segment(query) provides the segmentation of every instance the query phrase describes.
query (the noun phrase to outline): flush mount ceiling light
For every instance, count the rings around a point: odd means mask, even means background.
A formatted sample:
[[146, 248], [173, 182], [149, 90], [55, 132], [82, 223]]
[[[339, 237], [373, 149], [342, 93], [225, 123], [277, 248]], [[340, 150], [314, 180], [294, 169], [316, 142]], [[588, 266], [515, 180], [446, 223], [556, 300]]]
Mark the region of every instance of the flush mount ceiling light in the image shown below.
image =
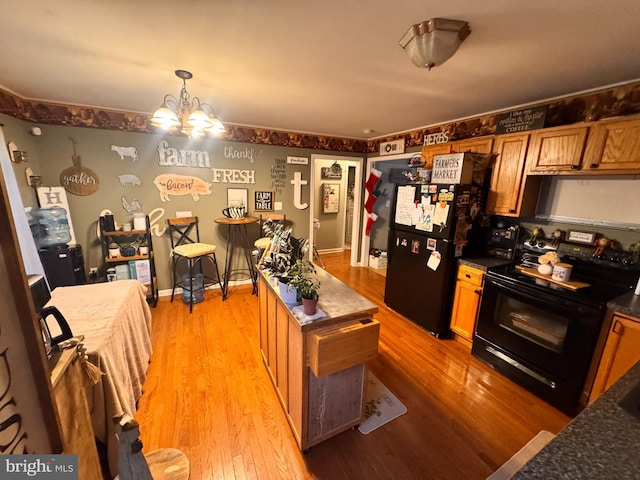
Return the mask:
[[210, 132], [215, 133], [225, 130], [224, 126], [216, 117], [212, 108], [209, 104], [201, 103], [198, 97], [194, 97], [190, 101], [190, 95], [186, 89], [186, 80], [193, 77], [191, 72], [184, 70], [176, 70], [175, 75], [183, 80], [183, 85], [178, 98], [170, 94], [166, 94], [162, 104], [159, 109], [155, 111], [150, 121], [154, 125], [169, 131], [177, 131], [187, 135], [191, 138], [202, 136]]
[[468, 23], [464, 21], [452, 20], [440, 18], [434, 18], [418, 24], [412, 25], [400, 41], [400, 45], [405, 51], [410, 59], [416, 66], [430, 69], [443, 63], [454, 54], [464, 39], [469, 35], [471, 31]]

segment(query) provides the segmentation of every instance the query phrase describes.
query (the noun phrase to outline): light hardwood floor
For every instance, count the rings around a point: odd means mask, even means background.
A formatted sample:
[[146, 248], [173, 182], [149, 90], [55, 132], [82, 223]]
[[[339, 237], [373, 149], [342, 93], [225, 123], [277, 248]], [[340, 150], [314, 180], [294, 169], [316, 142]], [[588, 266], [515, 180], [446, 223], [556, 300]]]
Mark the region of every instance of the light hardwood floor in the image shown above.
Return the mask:
[[408, 413], [365, 436], [355, 428], [312, 448], [306, 455], [298, 450], [261, 358], [259, 347], [258, 302], [248, 286], [231, 287], [227, 301], [221, 301], [219, 290], [207, 291], [205, 301], [195, 306], [192, 316], [180, 299], [161, 298], [153, 313], [153, 354], [136, 418], [139, 422], [145, 452], [168, 446], [181, 449], [191, 462], [191, 479], [328, 479], [484, 479], [543, 429], [556, 433], [570, 421], [568, 417], [494, 371], [473, 357], [465, 346], [451, 340], [439, 340], [387, 308], [383, 301], [385, 277], [368, 268], [349, 268], [348, 253], [321, 256], [328, 271], [380, 306], [376, 317], [381, 323], [379, 354], [369, 365], [370, 370], [408, 407]]

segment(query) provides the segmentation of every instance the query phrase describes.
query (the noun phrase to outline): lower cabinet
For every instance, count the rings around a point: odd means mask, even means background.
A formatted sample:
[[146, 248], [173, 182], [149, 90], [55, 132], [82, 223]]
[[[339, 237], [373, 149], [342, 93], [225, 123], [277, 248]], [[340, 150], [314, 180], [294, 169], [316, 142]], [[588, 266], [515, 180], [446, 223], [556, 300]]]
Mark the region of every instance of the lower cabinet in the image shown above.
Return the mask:
[[592, 403], [614, 383], [620, 378], [636, 363], [640, 360], [640, 319], [620, 314], [614, 312], [611, 325], [594, 379], [588, 403]]
[[376, 357], [379, 334], [379, 322], [369, 315], [356, 312], [343, 318], [328, 318], [307, 324], [301, 324], [288, 307], [272, 289], [264, 278], [259, 276], [260, 344], [263, 360], [299, 447], [304, 450], [364, 421], [364, 412], [367, 375], [366, 361]]
[[455, 339], [471, 347], [481, 298], [484, 276], [484, 271], [465, 265], [460, 265], [458, 269], [450, 327], [455, 335]]

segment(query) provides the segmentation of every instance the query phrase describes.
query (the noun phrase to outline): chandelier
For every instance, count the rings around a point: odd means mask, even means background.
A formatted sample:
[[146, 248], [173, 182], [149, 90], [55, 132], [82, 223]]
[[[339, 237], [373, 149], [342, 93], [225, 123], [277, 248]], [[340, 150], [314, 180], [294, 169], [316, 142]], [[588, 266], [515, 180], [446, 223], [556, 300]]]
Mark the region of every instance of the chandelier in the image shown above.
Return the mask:
[[180, 132], [192, 138], [204, 136], [208, 133], [218, 133], [225, 130], [224, 125], [216, 117], [212, 108], [209, 104], [201, 103], [197, 96], [190, 100], [190, 95], [186, 89], [186, 80], [193, 78], [192, 72], [184, 70], [176, 70], [174, 74], [184, 82], [178, 98], [170, 94], [165, 95], [163, 102], [153, 115], [150, 121], [152, 125], [157, 126], [167, 131]]

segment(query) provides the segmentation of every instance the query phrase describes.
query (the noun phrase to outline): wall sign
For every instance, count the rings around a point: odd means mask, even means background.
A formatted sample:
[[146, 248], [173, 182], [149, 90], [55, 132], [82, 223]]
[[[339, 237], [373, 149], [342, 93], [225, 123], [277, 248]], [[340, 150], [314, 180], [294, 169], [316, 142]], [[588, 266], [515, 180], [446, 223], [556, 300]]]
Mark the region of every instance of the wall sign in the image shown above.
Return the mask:
[[339, 213], [339, 200], [340, 184], [336, 183], [325, 183], [322, 185], [323, 203], [323, 213]]
[[121, 161], [127, 157], [131, 158], [132, 163], [138, 161], [138, 157], [137, 148], [130, 146], [120, 146], [111, 144], [111, 151], [115, 152], [119, 157]]
[[258, 191], [254, 192], [254, 206], [254, 211], [260, 212], [262, 211], [266, 212], [273, 211], [273, 192], [269, 191]]
[[237, 148], [233, 146], [225, 146], [223, 150], [223, 154], [225, 159], [248, 159], [251, 163], [255, 163], [255, 160], [262, 157], [262, 150], [258, 150], [251, 148], [247, 147], [243, 148]]
[[379, 152], [381, 156], [395, 154], [400, 154], [405, 152], [405, 144], [404, 139], [401, 139], [393, 141], [385, 142], [380, 143]]
[[159, 166], [174, 166], [185, 167], [210, 168], [210, 160], [208, 152], [204, 151], [184, 149], [179, 150], [175, 148], [170, 147], [167, 141], [163, 140], [159, 142], [157, 150], [159, 157]]
[[321, 179], [342, 179], [342, 168], [338, 162], [334, 162], [330, 167], [321, 167]]
[[424, 135], [423, 146], [433, 145], [436, 144], [447, 143], [449, 140], [449, 132], [445, 130], [445, 131], [438, 132], [431, 134]]
[[60, 173], [59, 180], [61, 185], [70, 193], [80, 196], [87, 196], [96, 192], [99, 187], [99, 180], [97, 174], [92, 170], [81, 165], [81, 157], [76, 152], [76, 146], [77, 142], [73, 139], [70, 139], [73, 145], [73, 154], [72, 156], [73, 166], [65, 169]]
[[255, 184], [255, 170], [222, 169], [213, 168], [213, 183], [227, 183], [250, 184]]
[[50, 208], [56, 206], [65, 209], [71, 237], [69, 244], [73, 244], [77, 243], [75, 237], [68, 201], [64, 187], [38, 187], [36, 190], [39, 204], [41, 208]]
[[155, 178], [154, 183], [160, 192], [160, 201], [165, 202], [170, 201], [169, 195], [183, 196], [181, 195], [191, 195], [194, 201], [198, 201], [200, 195], [209, 195], [212, 193], [210, 188], [211, 183], [194, 176], [189, 176], [174, 174], [161, 174]]
[[546, 115], [547, 105], [509, 112], [502, 114], [496, 116], [496, 134], [512, 133], [525, 131], [543, 128]]
[[275, 164], [269, 166], [270, 175], [271, 179], [271, 186], [275, 191], [277, 193], [282, 193], [285, 184], [286, 176], [286, 164], [284, 159], [275, 158]]
[[287, 162], [288, 164], [301, 165], [308, 165], [309, 159], [308, 157], [287, 156]]

